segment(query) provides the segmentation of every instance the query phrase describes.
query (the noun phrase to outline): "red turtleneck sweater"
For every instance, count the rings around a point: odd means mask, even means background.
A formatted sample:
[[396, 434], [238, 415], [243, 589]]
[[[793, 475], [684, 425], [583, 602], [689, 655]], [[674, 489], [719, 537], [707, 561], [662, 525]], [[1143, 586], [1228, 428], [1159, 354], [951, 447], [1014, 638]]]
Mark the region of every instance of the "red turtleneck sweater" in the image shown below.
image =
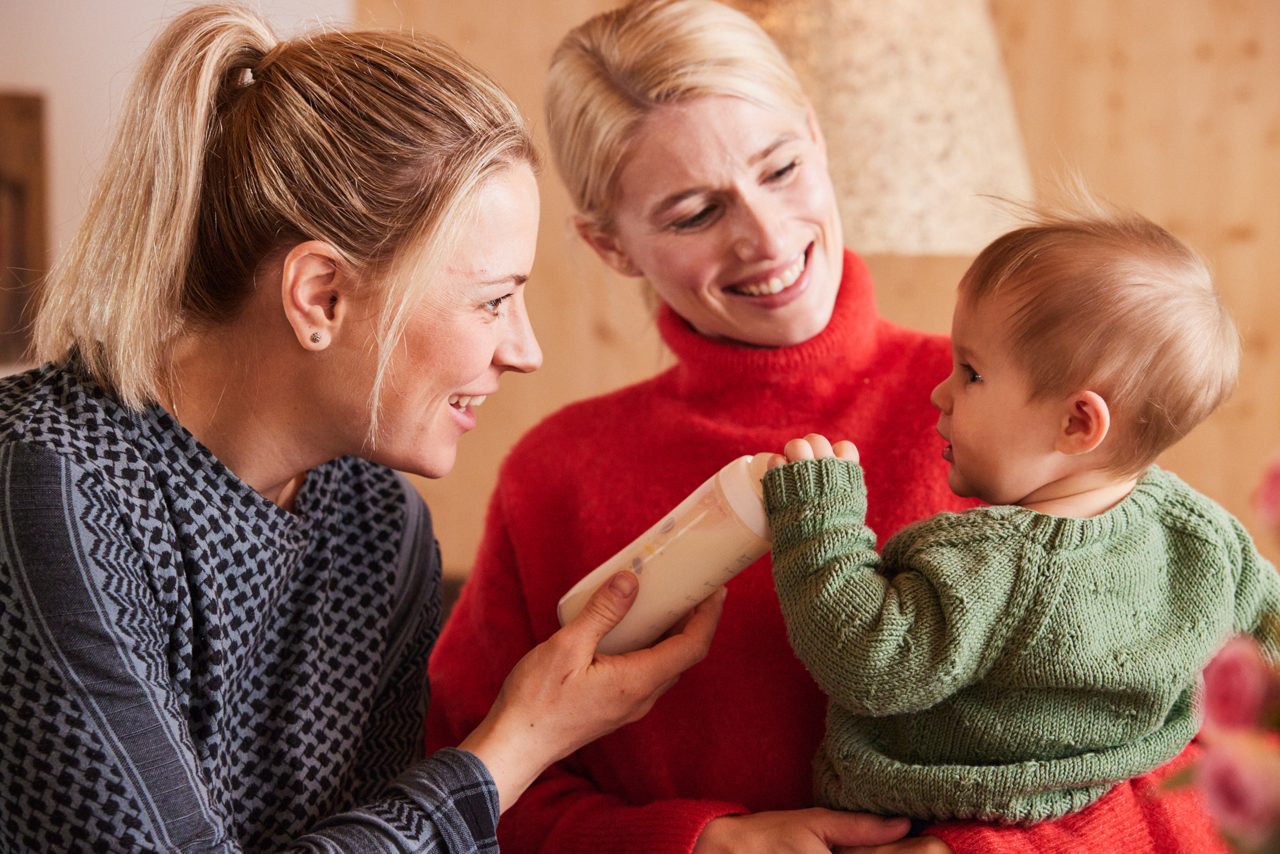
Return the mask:
[[[801, 345], [783, 348], [753, 348], [701, 336], [665, 307], [659, 318], [660, 332], [679, 363], [648, 381], [561, 409], [524, 436], [503, 465], [476, 565], [432, 656], [428, 747], [457, 744], [485, 716], [506, 674], [525, 652], [557, 630], [556, 602], [577, 580], [638, 535], [726, 462], [738, 455], [781, 449], [786, 440], [812, 431], [853, 440], [860, 448], [869, 490], [868, 522], [882, 541], [916, 518], [969, 506], [949, 492], [930, 391], [951, 369], [946, 339], [898, 328], [877, 316], [868, 273], [860, 259], [848, 253], [833, 319], [822, 333]], [[731, 581], [724, 613], [709, 655], [661, 698], [646, 717], [598, 741], [546, 772], [502, 818], [498, 834], [505, 852], [689, 852], [706, 822], [726, 814], [811, 807], [811, 761], [822, 730], [826, 701], [788, 646], [766, 556]], [[1069, 840], [1102, 851], [1121, 841], [1128, 850], [1172, 851], [1153, 840], [1191, 831], [1186, 850], [1213, 850], [1206, 819], [1187, 795], [1152, 807], [1129, 784], [1089, 808], [1096, 819], [1081, 823], [1082, 813], [1051, 824]], [[1054, 837], [1032, 837], [1033, 831], [954, 825], [936, 831], [960, 850], [1051, 851]]]

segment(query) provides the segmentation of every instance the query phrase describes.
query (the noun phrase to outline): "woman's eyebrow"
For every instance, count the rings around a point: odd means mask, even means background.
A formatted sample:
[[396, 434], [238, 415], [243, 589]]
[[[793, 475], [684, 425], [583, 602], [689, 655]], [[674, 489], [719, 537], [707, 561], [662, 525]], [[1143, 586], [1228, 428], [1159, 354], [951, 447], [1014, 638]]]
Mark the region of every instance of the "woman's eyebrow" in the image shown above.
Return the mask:
[[516, 286], [522, 285], [526, 283], [529, 277], [529, 275], [513, 273], [505, 276], [501, 276], [490, 279], [481, 279], [478, 284], [483, 286], [500, 285], [510, 283]]
[[767, 146], [749, 158], [748, 165], [754, 165], [767, 158], [777, 149], [783, 145], [798, 138], [794, 133], [784, 132], [775, 139]]

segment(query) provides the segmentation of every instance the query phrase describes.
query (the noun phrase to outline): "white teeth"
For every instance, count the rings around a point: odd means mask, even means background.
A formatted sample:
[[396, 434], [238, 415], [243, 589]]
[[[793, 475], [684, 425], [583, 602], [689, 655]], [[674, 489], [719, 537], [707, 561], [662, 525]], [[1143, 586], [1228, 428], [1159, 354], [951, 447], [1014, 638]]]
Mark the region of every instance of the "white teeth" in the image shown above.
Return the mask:
[[754, 296], [770, 295], [778, 293], [794, 284], [804, 269], [805, 256], [802, 254], [792, 265], [784, 270], [780, 275], [772, 277], [766, 282], [739, 286], [733, 289], [739, 292]]
[[465, 395], [451, 395], [448, 400], [450, 405], [460, 409], [465, 409], [469, 407], [476, 407], [482, 405], [488, 397], [484, 395], [469, 396]]

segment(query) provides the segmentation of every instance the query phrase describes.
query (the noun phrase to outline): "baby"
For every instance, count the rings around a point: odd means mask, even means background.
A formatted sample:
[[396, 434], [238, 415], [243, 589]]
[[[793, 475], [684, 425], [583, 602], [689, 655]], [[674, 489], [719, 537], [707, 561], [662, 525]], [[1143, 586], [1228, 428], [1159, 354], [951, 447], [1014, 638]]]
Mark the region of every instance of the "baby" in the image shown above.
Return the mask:
[[1279, 652], [1280, 579], [1235, 518], [1152, 461], [1214, 410], [1234, 387], [1239, 356], [1238, 336], [1201, 260], [1169, 233], [1139, 216], [1096, 210], [1076, 216], [1044, 215], [995, 241], [980, 254], [961, 281], [952, 325], [953, 371], [932, 393], [952, 490], [992, 506], [932, 517], [901, 531], [876, 554], [874, 533], [865, 527], [866, 490], [855, 446], [814, 435], [790, 441], [765, 478], [776, 586], [792, 645], [830, 699], [826, 734], [815, 761], [815, 786], [822, 805], [937, 820], [953, 818], [1024, 824], [1056, 818], [1091, 804], [1117, 783], [1150, 770], [1178, 755], [1197, 732], [1197, 674], [1233, 632], [1257, 635], [1274, 657]]

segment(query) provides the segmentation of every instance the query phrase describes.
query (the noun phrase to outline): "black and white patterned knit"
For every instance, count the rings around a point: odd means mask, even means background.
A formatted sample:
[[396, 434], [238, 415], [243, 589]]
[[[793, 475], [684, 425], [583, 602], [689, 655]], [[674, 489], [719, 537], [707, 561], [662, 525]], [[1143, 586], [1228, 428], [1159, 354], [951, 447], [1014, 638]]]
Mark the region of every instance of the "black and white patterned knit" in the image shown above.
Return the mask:
[[329, 851], [496, 851], [497, 794], [487, 771], [473, 755], [452, 749], [421, 758], [426, 656], [439, 631], [439, 561], [426, 507], [409, 484], [387, 469], [350, 457], [311, 470], [290, 514], [240, 481], [161, 408], [132, 412], [70, 369], [46, 367], [0, 382], [0, 851], [226, 851], [301, 848]]

